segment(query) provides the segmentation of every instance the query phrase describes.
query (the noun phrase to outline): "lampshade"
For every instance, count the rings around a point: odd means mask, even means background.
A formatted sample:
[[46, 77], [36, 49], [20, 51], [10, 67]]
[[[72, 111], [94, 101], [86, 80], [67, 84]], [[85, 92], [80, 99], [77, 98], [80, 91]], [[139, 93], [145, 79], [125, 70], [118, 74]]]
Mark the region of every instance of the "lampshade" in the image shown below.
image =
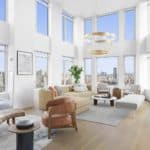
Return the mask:
[[107, 32], [92, 32], [94, 33], [86, 34], [84, 37], [84, 38], [87, 42], [91, 43], [89, 42], [98, 42], [96, 43], [106, 42], [111, 43], [114, 39], [115, 41], [115, 35], [111, 33]]
[[108, 32], [92, 32], [94, 33], [87, 34], [84, 36], [86, 47], [86, 48], [89, 52], [89, 54], [94, 55], [103, 55], [108, 54], [112, 47], [112, 41], [116, 40], [115, 39], [115, 35]]

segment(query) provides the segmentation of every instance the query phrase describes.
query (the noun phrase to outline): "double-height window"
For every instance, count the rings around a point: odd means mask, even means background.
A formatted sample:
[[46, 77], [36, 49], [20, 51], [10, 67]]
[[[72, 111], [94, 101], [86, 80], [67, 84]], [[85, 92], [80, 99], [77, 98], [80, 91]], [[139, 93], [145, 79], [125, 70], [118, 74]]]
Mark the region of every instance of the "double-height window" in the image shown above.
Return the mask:
[[6, 89], [6, 53], [5, 46], [1, 45], [0, 46], [0, 93], [5, 91]]
[[125, 56], [124, 60], [125, 68], [124, 85], [125, 84], [126, 85], [130, 85], [135, 83], [135, 56]]
[[109, 32], [115, 34], [116, 38], [117, 39], [118, 39], [119, 31], [119, 21], [118, 12], [110, 14], [107, 15], [101, 16], [100, 16], [96, 19], [98, 19], [97, 22], [97, 28], [98, 32]]
[[135, 30], [136, 32], [135, 26], [136, 22], [135, 24], [136, 20], [136, 13], [135, 9], [129, 9], [131, 10], [126, 10], [125, 13], [125, 39], [128, 40], [134, 40], [135, 38]]
[[105, 83], [109, 85], [114, 85], [118, 84], [118, 57], [104, 57], [102, 58], [97, 58], [97, 82], [100, 82]]
[[0, 0], [0, 21], [5, 21], [6, 19], [6, 0]]
[[36, 51], [35, 54], [35, 63], [36, 79], [36, 88], [40, 88], [44, 87], [48, 85], [48, 55], [49, 57], [48, 53]]
[[43, 34], [44, 35], [48, 35], [48, 19], [49, 21], [48, 16], [48, 1], [46, 0], [37, 0], [37, 32]]
[[63, 60], [63, 71], [62, 78], [63, 76], [62, 80], [62, 84], [67, 85], [72, 84], [72, 80], [71, 73], [70, 74], [69, 70], [74, 63], [74, 58], [70, 57], [65, 57], [64, 55]]
[[84, 21], [84, 34], [87, 34], [92, 33], [93, 29], [93, 27], [92, 18], [86, 18]]
[[73, 17], [70, 16], [64, 13], [62, 15], [62, 37], [63, 41], [71, 43], [73, 43]]

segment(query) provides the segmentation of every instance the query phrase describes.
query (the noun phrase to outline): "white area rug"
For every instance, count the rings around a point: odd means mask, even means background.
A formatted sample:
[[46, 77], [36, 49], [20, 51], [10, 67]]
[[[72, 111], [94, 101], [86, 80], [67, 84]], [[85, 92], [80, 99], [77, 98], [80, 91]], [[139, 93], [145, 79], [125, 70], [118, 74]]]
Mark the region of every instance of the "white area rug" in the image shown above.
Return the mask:
[[[0, 124], [0, 150], [16, 150], [16, 135], [12, 133], [8, 132], [8, 130], [9, 126], [7, 124], [3, 123], [4, 124]], [[41, 123], [41, 125], [40, 129], [35, 131], [34, 134], [34, 150], [41, 150], [45, 148], [46, 146], [52, 142], [52, 139], [48, 139], [48, 135], [47, 128], [45, 128]], [[35, 115], [28, 115], [27, 117], [35, 121], [37, 121], [41, 122], [40, 119], [40, 117]]]
[[90, 106], [90, 109], [89, 110], [78, 115], [77, 118], [78, 119], [94, 122], [103, 124], [111, 126], [117, 126], [122, 120], [128, 116], [131, 111], [132, 110], [126, 109], [124, 109], [112, 107], [108, 105], [104, 104], [100, 104], [96, 106]]

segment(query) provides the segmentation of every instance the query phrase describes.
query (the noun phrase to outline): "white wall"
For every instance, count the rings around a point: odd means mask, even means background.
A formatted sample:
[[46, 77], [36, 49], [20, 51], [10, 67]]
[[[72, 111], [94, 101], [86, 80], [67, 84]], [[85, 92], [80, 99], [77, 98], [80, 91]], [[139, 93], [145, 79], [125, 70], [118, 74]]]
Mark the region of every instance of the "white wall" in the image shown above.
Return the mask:
[[60, 84], [62, 76], [62, 56], [66, 56], [73, 57], [75, 56], [75, 45], [62, 42], [61, 19], [62, 8], [54, 3], [50, 4], [49, 19], [51, 20], [49, 26], [50, 36], [45, 36], [36, 32], [36, 0], [12, 0], [8, 2], [8, 23], [0, 23], [0, 33], [1, 31], [0, 40], [0, 44], [8, 44], [8, 79], [9, 77], [8, 84], [8, 91], [11, 96], [13, 100], [14, 107], [20, 108], [31, 107], [33, 106], [34, 100], [33, 102], [34, 97], [35, 87], [35, 77], [34, 62], [33, 65], [33, 75], [23, 76], [17, 75], [16, 64], [17, 50], [30, 52], [34, 53], [35, 50], [46, 52], [50, 53], [49, 62], [49, 84]]
[[9, 27], [8, 23], [0, 21], [0, 43], [6, 44], [6, 46], [9, 42]]
[[136, 10], [137, 11], [136, 16], [137, 20], [136, 21], [136, 83], [141, 85], [144, 90], [145, 86], [146, 88], [145, 83], [149, 81], [143, 81], [143, 78], [147, 75], [147, 71], [143, 71], [144, 68], [146, 68], [145, 63], [144, 56], [145, 56], [147, 52], [146, 47], [146, 38], [148, 34], [148, 14], [147, 16], [148, 11], [147, 6], [147, 2], [145, 2], [147, 1], [143, 2], [142, 1], [138, 3]]

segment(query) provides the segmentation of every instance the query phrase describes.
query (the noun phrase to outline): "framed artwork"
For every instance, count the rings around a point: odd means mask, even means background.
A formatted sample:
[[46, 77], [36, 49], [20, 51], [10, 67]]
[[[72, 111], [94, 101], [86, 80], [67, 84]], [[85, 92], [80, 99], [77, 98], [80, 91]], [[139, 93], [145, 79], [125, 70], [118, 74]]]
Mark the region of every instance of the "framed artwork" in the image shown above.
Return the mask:
[[32, 75], [33, 73], [33, 54], [30, 52], [17, 51], [17, 74], [20, 75]]

